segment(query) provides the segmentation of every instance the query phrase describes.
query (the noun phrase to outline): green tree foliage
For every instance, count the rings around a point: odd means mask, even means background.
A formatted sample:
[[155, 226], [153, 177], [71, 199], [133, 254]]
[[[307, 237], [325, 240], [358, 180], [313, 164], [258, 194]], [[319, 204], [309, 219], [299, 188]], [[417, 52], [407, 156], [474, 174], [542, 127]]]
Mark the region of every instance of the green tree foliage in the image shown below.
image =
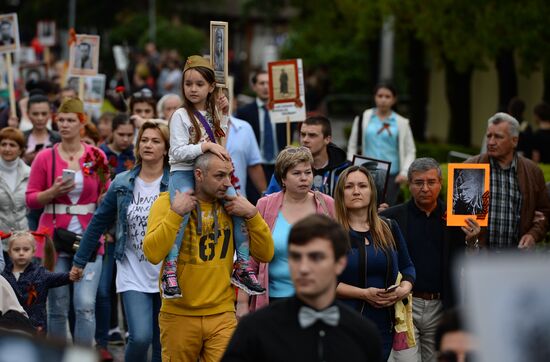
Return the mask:
[[338, 93], [359, 93], [364, 92], [363, 85], [371, 83], [376, 80], [371, 79], [369, 69], [377, 59], [369, 51], [369, 42], [377, 38], [380, 21], [375, 15], [380, 11], [374, 9], [379, 3], [354, 0], [303, 0], [292, 3], [299, 9], [300, 14], [292, 22], [288, 40], [285, 45], [282, 54], [286, 58], [303, 58], [306, 69], [312, 69], [325, 65], [329, 67], [332, 87], [332, 91]]
[[[190, 55], [199, 53], [207, 43], [206, 36], [203, 32], [191, 26], [179, 23], [170, 22], [166, 17], [157, 16], [157, 47], [161, 49], [176, 49], [183, 59]], [[109, 35], [110, 42], [113, 44], [119, 44], [126, 43], [142, 47], [149, 41], [148, 26], [148, 17], [146, 13], [126, 13], [119, 15], [119, 22], [117, 26], [112, 29]]]

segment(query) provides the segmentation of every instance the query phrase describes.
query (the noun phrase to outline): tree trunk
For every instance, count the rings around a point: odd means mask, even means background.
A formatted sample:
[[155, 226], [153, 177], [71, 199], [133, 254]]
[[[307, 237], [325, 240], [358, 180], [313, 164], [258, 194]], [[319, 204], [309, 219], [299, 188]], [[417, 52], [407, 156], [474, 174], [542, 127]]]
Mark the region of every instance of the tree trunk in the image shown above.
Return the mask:
[[499, 98], [498, 111], [507, 112], [508, 105], [511, 99], [517, 96], [518, 92], [518, 84], [515, 65], [514, 55], [512, 50], [504, 50], [497, 56], [495, 64], [496, 66], [498, 76]]
[[409, 65], [408, 74], [410, 74], [410, 79], [408, 92], [410, 97], [410, 111], [411, 127], [416, 141], [425, 141], [425, 132], [427, 115], [428, 91], [428, 84], [429, 73], [425, 63], [425, 48], [423, 43], [417, 40], [414, 36], [409, 36]]
[[444, 59], [446, 79], [445, 83], [446, 89], [445, 91], [450, 110], [450, 122], [448, 139], [449, 143], [467, 146], [470, 146], [471, 120], [471, 93], [470, 86], [472, 74], [472, 67], [460, 73], [452, 62]]
[[378, 78], [380, 73], [380, 42], [379, 38], [377, 38], [367, 42], [367, 46], [369, 54], [370, 72], [369, 76], [371, 84], [373, 84], [367, 91], [372, 95], [371, 99], [374, 99], [374, 94], [372, 94], [373, 88], [374, 90], [374, 85], [378, 84], [379, 80]]

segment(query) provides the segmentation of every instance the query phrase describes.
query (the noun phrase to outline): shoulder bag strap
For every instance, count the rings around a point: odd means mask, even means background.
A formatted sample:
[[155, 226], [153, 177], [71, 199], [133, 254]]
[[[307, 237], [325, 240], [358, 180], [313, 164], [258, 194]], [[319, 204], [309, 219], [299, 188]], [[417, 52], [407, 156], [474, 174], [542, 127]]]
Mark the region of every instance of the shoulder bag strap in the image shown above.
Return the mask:
[[214, 133], [207, 120], [206, 119], [200, 112], [197, 111], [194, 113], [197, 118], [198, 118], [206, 132], [212, 143], [217, 143], [214, 135]]
[[364, 113], [363, 111], [360, 115], [358, 124], [357, 141], [357, 146], [356, 153], [360, 155], [362, 155], [362, 151], [363, 131], [363, 121]]
[[[54, 145], [53, 144], [52, 147], [52, 173], [51, 180], [52, 178], [52, 183], [50, 187], [54, 185], [55, 181], [56, 160], [55, 149]], [[56, 227], [56, 219], [55, 206], [55, 202], [56, 201], [52, 200], [53, 208], [53, 220], [54, 230]]]
[[323, 210], [323, 212], [326, 216], [330, 216], [326, 203], [323, 197], [319, 191], [314, 191], [314, 195], [317, 200], [321, 206]]

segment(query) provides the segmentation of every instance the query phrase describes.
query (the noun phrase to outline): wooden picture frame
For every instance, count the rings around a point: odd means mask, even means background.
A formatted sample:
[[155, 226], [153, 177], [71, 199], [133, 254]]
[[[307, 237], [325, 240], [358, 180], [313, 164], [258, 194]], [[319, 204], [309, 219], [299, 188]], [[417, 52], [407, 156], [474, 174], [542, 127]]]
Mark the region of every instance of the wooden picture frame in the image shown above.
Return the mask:
[[15, 52], [19, 50], [20, 44], [18, 22], [17, 13], [8, 13], [6, 14], [0, 14], [0, 53], [6, 53]]
[[448, 168], [447, 209], [447, 226], [467, 226], [466, 219], [471, 218], [475, 219], [481, 226], [488, 226], [489, 199], [490, 195], [490, 164], [484, 164], [449, 163]]
[[70, 46], [69, 74], [75, 76], [92, 76], [98, 74], [100, 37], [96, 35], [77, 34], [74, 42]]
[[210, 62], [214, 70], [217, 87], [227, 88], [228, 72], [228, 22], [214, 21], [210, 21]]
[[377, 191], [377, 201], [378, 205], [385, 202], [386, 195], [388, 182], [390, 173], [391, 162], [367, 157], [360, 155], [354, 155], [352, 162], [352, 165], [362, 166], [366, 168], [372, 176], [373, 176]]
[[56, 22], [49, 20], [42, 20], [37, 22], [37, 28], [36, 32], [38, 40], [39, 40], [40, 44], [46, 47], [51, 47], [56, 45]]
[[272, 62], [268, 63], [269, 85], [269, 95], [268, 108], [273, 109], [275, 104], [293, 102], [298, 108], [303, 106], [301, 99], [298, 64], [296, 59], [288, 60]]
[[26, 64], [19, 67], [20, 76], [24, 84], [25, 84], [32, 79], [36, 81], [43, 80], [48, 80], [48, 67], [46, 63], [42, 62], [40, 63]]
[[84, 95], [83, 99], [84, 103], [92, 105], [102, 105], [104, 100], [105, 91], [106, 83], [106, 74], [98, 74], [94, 76], [90, 76], [85, 78], [85, 84]]

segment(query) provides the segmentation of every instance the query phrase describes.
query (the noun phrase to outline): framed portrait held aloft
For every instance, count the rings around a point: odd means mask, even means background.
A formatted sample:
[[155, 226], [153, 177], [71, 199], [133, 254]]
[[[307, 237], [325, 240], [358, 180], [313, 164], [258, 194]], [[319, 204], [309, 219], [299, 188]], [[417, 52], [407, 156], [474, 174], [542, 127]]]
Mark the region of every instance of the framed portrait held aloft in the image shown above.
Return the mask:
[[51, 21], [43, 20], [37, 22], [37, 37], [41, 45], [49, 47], [56, 45], [56, 21]]
[[70, 49], [69, 70], [69, 74], [75, 76], [90, 76], [97, 75], [98, 71], [100, 37], [96, 35], [77, 34], [75, 39], [71, 44]]
[[27, 64], [19, 66], [20, 74], [21, 78], [25, 85], [29, 81], [37, 82], [41, 80], [46, 80], [48, 77], [48, 68], [46, 63], [40, 62], [42, 63]]
[[471, 218], [475, 219], [481, 226], [488, 226], [488, 220], [490, 185], [490, 164], [479, 164], [449, 163], [448, 168], [447, 212], [447, 226], [467, 226], [466, 219]]
[[212, 21], [210, 23], [210, 62], [214, 70], [217, 87], [227, 87], [228, 71], [228, 22]]
[[377, 195], [377, 204], [379, 205], [385, 202], [386, 193], [387, 189], [387, 185], [390, 173], [391, 162], [383, 160], [374, 159], [360, 155], [354, 155], [352, 162], [353, 166], [361, 166], [367, 169], [372, 176], [376, 187]]
[[272, 62], [268, 63], [269, 87], [269, 100], [267, 106], [270, 112], [271, 121], [275, 123], [294, 122], [300, 122], [304, 121], [306, 117], [305, 96], [305, 88], [304, 84], [302, 59], [294, 59]]
[[9, 13], [7, 14], [0, 14], [0, 53], [4, 53], [15, 52], [19, 50], [20, 45], [17, 13]]

